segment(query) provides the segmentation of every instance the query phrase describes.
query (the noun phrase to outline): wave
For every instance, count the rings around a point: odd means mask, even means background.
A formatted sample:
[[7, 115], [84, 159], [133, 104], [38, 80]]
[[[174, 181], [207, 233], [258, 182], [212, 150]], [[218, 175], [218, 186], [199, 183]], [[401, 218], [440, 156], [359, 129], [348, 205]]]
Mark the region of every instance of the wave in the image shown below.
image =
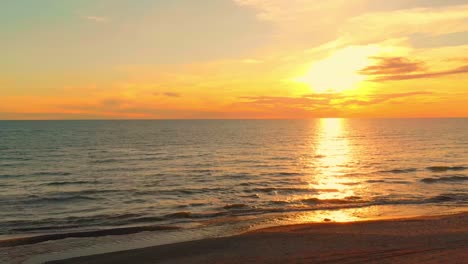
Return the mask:
[[421, 204], [439, 203], [448, 202], [467, 202], [468, 200], [468, 194], [464, 193], [444, 193], [431, 197], [427, 198], [415, 199], [403, 199], [399, 200], [389, 199], [384, 198], [378, 199], [374, 202], [372, 202], [372, 205], [389, 205], [396, 204], [394, 205], [405, 204], [416, 204], [414, 205]]
[[36, 195], [30, 195], [28, 200], [24, 201], [27, 203], [32, 203], [53, 202], [62, 202], [79, 201], [83, 201], [98, 200], [98, 198], [96, 198], [84, 195], [64, 195], [48, 196], [40, 197]]
[[272, 176], [300, 176], [304, 175], [303, 173], [291, 172], [279, 172], [275, 173], [266, 173], [261, 175]]
[[36, 172], [31, 174], [31, 176], [65, 176], [72, 175], [72, 173], [68, 172], [54, 172], [42, 171], [40, 172]]
[[71, 185], [91, 184], [97, 184], [100, 182], [94, 181], [60, 181], [56, 182], [50, 182], [42, 184], [40, 185], [54, 186]]
[[23, 177], [26, 175], [16, 174], [0, 174], [0, 179], [4, 179], [15, 178]]
[[273, 201], [269, 201], [270, 204], [277, 205], [287, 205], [291, 203], [289, 201], [275, 200]]
[[206, 219], [223, 216], [229, 215], [228, 213], [224, 212], [203, 213], [194, 213], [186, 211], [182, 211], [180, 212], [173, 213], [165, 215], [164, 214], [164, 219]]
[[192, 218], [192, 216], [193, 216], [191, 212], [187, 212], [183, 211], [185, 212], [178, 212], [165, 215], [165, 218], [170, 218], [168, 219], [175, 218], [179, 218], [177, 219], [184, 218]]
[[216, 169], [186, 169], [188, 170], [184, 170], [187, 172], [201, 174], [209, 174], [219, 172], [223, 171], [222, 170]]
[[[169, 221], [174, 225], [178, 220], [186, 221], [190, 219], [199, 220], [230, 216], [234, 216], [257, 215], [269, 213], [277, 213], [300, 212], [318, 210], [332, 210], [354, 208], [360, 208], [372, 206], [387, 205], [409, 205], [428, 204], [451, 203], [466, 203], [468, 200], [468, 194], [464, 193], [444, 193], [429, 197], [423, 197], [408, 199], [391, 196], [386, 196], [378, 197], [372, 200], [367, 200], [362, 197], [356, 196], [349, 196], [342, 199], [328, 199], [310, 198], [294, 201], [287, 200], [283, 201], [279, 200], [269, 201], [266, 206], [251, 206], [247, 204], [229, 204], [224, 206], [213, 212], [199, 213], [187, 211], [176, 212], [160, 216], [154, 216], [135, 213], [107, 215], [95, 215], [87, 217], [70, 217], [55, 219], [46, 219], [35, 221], [14, 221], [10, 223], [6, 222], [2, 224], [3, 228], [10, 226], [15, 228], [10, 228], [8, 232], [40, 232], [64, 229], [84, 228], [92, 226], [126, 226], [144, 223], [150, 223], [160, 221]], [[92, 237], [108, 235], [122, 235], [146, 231], [152, 231], [174, 229], [179, 227], [159, 225], [147, 225], [149, 226], [125, 227], [94, 231], [59, 233], [61, 234], [43, 235], [34, 237], [0, 241], [0, 247], [14, 246], [42, 242], [48, 240], [54, 240], [72, 237]]]
[[9, 161], [29, 161], [33, 160], [33, 158], [27, 157], [2, 157], [2, 160]]
[[[254, 188], [246, 190], [243, 191], [249, 193], [255, 192], [259, 192], [271, 194], [280, 193], [308, 193], [308, 194], [317, 192], [317, 190], [308, 188], [291, 188], [283, 187], [285, 188], [267, 187], [262, 187], [258, 188]], [[322, 191], [328, 191], [326, 190], [319, 190]]]
[[410, 184], [413, 182], [401, 180], [368, 180], [364, 182], [369, 183], [381, 183], [398, 184]]
[[133, 172], [146, 171], [150, 168], [146, 167], [137, 167], [133, 166], [121, 167], [112, 166], [114, 167], [104, 168], [96, 168], [97, 171], [102, 172], [120, 172], [118, 173], [127, 172]]
[[285, 161], [294, 160], [294, 158], [292, 157], [281, 156], [279, 157], [274, 157], [268, 158], [268, 160], [279, 161]]
[[21, 178], [35, 176], [67, 176], [72, 174], [68, 172], [34, 172], [36, 173], [26, 174], [0, 174], [0, 179], [3, 178], [3, 179], [12, 178]]
[[98, 159], [90, 161], [90, 163], [97, 164], [113, 163], [117, 162], [121, 162], [123, 160], [113, 158], [110, 158], [106, 159]]
[[438, 183], [446, 183], [457, 182], [466, 181], [468, 180], [468, 176], [462, 175], [451, 175], [453, 176], [442, 177], [424, 178], [420, 180], [421, 182], [429, 184]]
[[460, 166], [430, 166], [432, 167], [427, 167], [426, 169], [433, 172], [438, 172], [455, 171], [460, 171], [467, 170], [468, 168], [468, 167]]
[[20, 194], [6, 196], [5, 199], [0, 199], [0, 204], [10, 204], [13, 199], [16, 204], [44, 204], [53, 202], [54, 203], [63, 202], [84, 201], [99, 200], [103, 199], [100, 195], [109, 192], [115, 192], [113, 191], [125, 192], [125, 190], [84, 190], [80, 191], [60, 192], [51, 192], [43, 194], [20, 195]]
[[184, 194], [189, 195], [198, 194], [202, 194], [214, 192], [218, 192], [227, 191], [226, 188], [221, 188], [214, 187], [212, 188], [203, 188], [183, 189], [166, 189], [158, 190], [138, 191], [137, 191], [132, 192], [136, 195], [146, 195], [165, 194], [171, 195], [176, 194]]
[[[430, 171], [433, 172], [437, 172], [456, 171], [460, 171], [467, 170], [468, 168], [468, 167], [462, 166], [430, 166], [425, 168], [425, 169]], [[384, 170], [377, 171], [374, 173], [383, 173], [400, 174], [404, 174], [416, 172], [421, 170], [421, 167], [420, 169], [416, 168], [394, 168], [396, 169]], [[350, 173], [346, 175], [349, 176], [358, 176], [363, 175], [362, 173]], [[364, 173], [365, 176], [365, 174], [370, 174], [368, 173]]]
[[[171, 219], [176, 218], [188, 218], [192, 219], [203, 218], [208, 218], [224, 216], [237, 216], [278, 212], [293, 212], [317, 210], [330, 210], [354, 208], [383, 205], [413, 205], [452, 202], [468, 202], [468, 195], [463, 193], [446, 193], [427, 198], [401, 199], [396, 199], [392, 197], [385, 196], [372, 200], [367, 200], [357, 196], [349, 196], [342, 199], [329, 199], [309, 198], [296, 201], [291, 201], [287, 200], [283, 201], [279, 200], [269, 201], [267, 204], [277, 207], [256, 207], [245, 204], [232, 204], [221, 207], [227, 211], [222, 212], [206, 213], [195, 213], [184, 211], [166, 215], [165, 218]], [[308, 205], [302, 207], [298, 205]]]
[[0, 167], [19, 167], [24, 165], [25, 164], [10, 163], [3, 163], [5, 164], [0, 164]]
[[340, 209], [352, 207], [360, 207], [380, 205], [400, 205], [404, 204], [408, 205], [413, 204], [417, 205], [420, 204], [439, 203], [450, 202], [468, 202], [468, 194], [462, 193], [446, 193], [427, 198], [401, 199], [395, 199], [391, 197], [379, 197], [374, 200], [365, 200], [360, 197], [356, 196], [352, 196], [341, 199], [326, 199], [310, 198], [301, 200], [301, 202], [311, 205], [329, 205], [333, 206], [338, 205], [346, 205], [343, 207], [335, 207], [335, 209]]
[[[464, 203], [468, 201], [468, 195], [463, 193], [446, 193], [427, 198], [401, 199], [396, 199], [392, 197], [382, 197], [372, 200], [367, 200], [357, 196], [351, 196], [340, 199], [327, 199], [309, 198], [296, 201], [282, 201], [278, 200], [269, 202], [270, 205], [279, 205], [287, 207], [262, 208], [260, 207], [249, 207], [245, 210], [233, 211], [229, 211], [230, 215], [235, 215], [258, 214], [276, 212], [297, 212], [319, 210], [331, 210], [355, 208], [359, 208], [372, 206], [389, 205], [416, 205], [451, 202]], [[299, 206], [300, 204], [308, 206], [303, 207]]]
[[256, 199], [260, 198], [260, 195], [259, 195], [255, 193], [254, 194], [240, 195], [239, 196], [239, 197], [248, 198], [252, 198]]
[[32, 232], [43, 231], [56, 230], [60, 230], [76, 228], [80, 228], [80, 225], [66, 225], [62, 226], [54, 225], [51, 225], [47, 226], [42, 226], [32, 227], [34, 226], [28, 227], [22, 227], [14, 228], [10, 229], [10, 231], [19, 232]]
[[418, 169], [416, 168], [407, 168], [403, 169], [396, 169], [388, 170], [378, 171], [381, 173], [387, 173], [398, 174], [402, 174], [414, 172], [418, 171]]
[[59, 240], [67, 238], [77, 238], [94, 237], [98, 237], [114, 235], [125, 235], [148, 231], [176, 230], [181, 228], [176, 226], [153, 225], [151, 226], [123, 227], [119, 228], [107, 229], [91, 231], [86, 231], [66, 233], [52, 234], [43, 235], [3, 240], [0, 241], [0, 248], [40, 243], [42, 242], [54, 240]]
[[110, 158], [108, 158], [95, 159], [91, 161], [89, 162], [95, 164], [118, 163], [122, 163], [136, 161], [158, 161], [171, 160], [175, 158], [171, 157], [161, 156], [155, 155], [143, 155], [143, 157], [130, 158], [126, 157]]
[[185, 204], [177, 206], [179, 208], [195, 207], [200, 207], [210, 205], [207, 203], [192, 203], [188, 204]]
[[163, 217], [132, 213], [128, 213], [126, 214], [102, 214], [87, 216], [72, 216], [60, 218], [50, 218], [35, 220], [15, 220], [2, 222], [0, 229], [5, 229], [10, 231], [8, 232], [34, 232], [48, 230], [61, 230], [66, 229], [81, 228], [89, 226], [120, 226], [131, 225], [144, 222], [148, 223], [162, 221], [167, 219]]
[[387, 181], [384, 180], [367, 180], [366, 183], [383, 183]]
[[232, 174], [224, 175], [222, 176], [230, 179], [242, 179], [247, 177], [251, 177], [252, 175], [248, 173], [235, 173], [237, 174]]
[[401, 180], [395, 180], [393, 181], [388, 181], [389, 183], [394, 184], [410, 184], [413, 182]]
[[301, 200], [301, 202], [314, 205], [319, 204], [353, 204], [360, 203], [364, 202], [359, 198], [353, 199], [343, 198], [345, 199], [325, 199], [311, 198], [307, 198], [309, 199], [305, 199]]
[[223, 208], [227, 210], [236, 210], [248, 208], [250, 207], [246, 204], [228, 204], [230, 205], [225, 205]]

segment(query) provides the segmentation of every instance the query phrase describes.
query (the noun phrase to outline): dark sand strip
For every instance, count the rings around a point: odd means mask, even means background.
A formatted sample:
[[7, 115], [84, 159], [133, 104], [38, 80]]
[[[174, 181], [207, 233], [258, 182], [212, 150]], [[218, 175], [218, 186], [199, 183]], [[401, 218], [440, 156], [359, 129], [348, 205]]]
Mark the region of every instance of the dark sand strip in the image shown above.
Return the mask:
[[268, 228], [232, 237], [200, 240], [104, 254], [51, 262], [68, 264], [87, 263], [113, 264], [124, 263], [245, 263], [467, 263], [468, 257], [468, 213], [458, 215], [434, 217], [393, 220], [346, 223], [316, 223]]

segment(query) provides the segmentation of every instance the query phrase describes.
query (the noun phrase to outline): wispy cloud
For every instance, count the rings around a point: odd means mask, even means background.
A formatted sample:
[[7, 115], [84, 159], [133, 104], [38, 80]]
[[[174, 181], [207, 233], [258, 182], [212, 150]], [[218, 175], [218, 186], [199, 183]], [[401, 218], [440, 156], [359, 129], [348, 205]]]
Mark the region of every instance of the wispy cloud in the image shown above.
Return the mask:
[[418, 8], [385, 12], [372, 12], [351, 18], [344, 24], [340, 27], [341, 37], [348, 42], [356, 42], [363, 43], [383, 41], [387, 39], [405, 37], [409, 37], [414, 34], [426, 34], [432, 36], [443, 35], [458, 32], [468, 31], [468, 23], [465, 22], [468, 18], [468, 4], [462, 6], [458, 6], [423, 8]]
[[365, 75], [376, 76], [371, 81], [394, 81], [401, 80], [418, 79], [440, 77], [448, 75], [463, 74], [468, 73], [468, 65], [464, 65], [451, 69], [439, 71], [427, 71], [424, 63], [420, 61], [415, 61], [402, 57], [375, 57], [378, 63], [364, 68], [358, 73]]
[[178, 97], [182, 96], [178, 93], [174, 92], [166, 92], [162, 94], [169, 97]]
[[401, 98], [417, 96], [426, 95], [430, 95], [433, 93], [421, 91], [419, 92], [395, 93], [389, 94], [383, 94], [367, 96], [369, 97], [365, 99], [367, 100], [358, 99], [344, 100], [342, 104], [345, 105], [352, 105], [365, 106], [378, 104], [386, 102], [394, 99]]
[[304, 95], [300, 97], [276, 96], [248, 96], [240, 97], [240, 99], [244, 101], [245, 104], [261, 105], [265, 106], [270, 105], [286, 105], [291, 106], [310, 107], [320, 105], [327, 105], [331, 102], [329, 96], [325, 96], [318, 94], [312, 96], [308, 95]]
[[422, 73], [416, 74], [412, 74], [392, 75], [379, 77], [373, 80], [378, 81], [390, 81], [403, 80], [416, 79], [429, 78], [440, 77], [448, 75], [464, 74], [468, 74], [468, 65], [463, 66], [452, 69], [443, 71], [431, 72]]
[[378, 63], [370, 66], [366, 67], [360, 71], [361, 74], [368, 75], [380, 75], [401, 74], [414, 72], [421, 71], [425, 69], [423, 62], [417, 61], [412, 61], [406, 58], [402, 57], [372, 57], [379, 62]]
[[395, 93], [391, 93], [370, 95], [363, 97], [347, 96], [340, 94], [306, 94], [298, 97], [278, 96], [248, 96], [240, 97], [241, 100], [244, 100], [243, 104], [246, 104], [262, 106], [279, 106], [284, 105], [305, 108], [307, 109], [326, 106], [329, 107], [355, 105], [363, 106], [366, 105], [373, 105], [383, 103], [395, 99], [416, 96], [427, 95], [431, 95], [432, 93], [424, 91], [416, 91], [418, 92]]
[[181, 94], [176, 92], [154, 92], [153, 95], [156, 96], [174, 97], [181, 97]]
[[362, 95], [346, 95], [337, 93], [327, 94], [329, 93], [317, 94], [305, 94], [297, 96], [246, 96], [240, 97], [238, 102], [232, 104], [232, 108], [237, 109], [242, 109], [246, 111], [254, 111], [267, 113], [276, 118], [290, 117], [299, 118], [324, 117], [335, 117], [372, 116], [376, 115], [375, 111], [366, 111], [375, 107], [403, 103], [411, 103], [423, 99], [433, 98], [434, 94], [430, 92], [422, 91], [414, 91], [412, 92], [404, 92]]

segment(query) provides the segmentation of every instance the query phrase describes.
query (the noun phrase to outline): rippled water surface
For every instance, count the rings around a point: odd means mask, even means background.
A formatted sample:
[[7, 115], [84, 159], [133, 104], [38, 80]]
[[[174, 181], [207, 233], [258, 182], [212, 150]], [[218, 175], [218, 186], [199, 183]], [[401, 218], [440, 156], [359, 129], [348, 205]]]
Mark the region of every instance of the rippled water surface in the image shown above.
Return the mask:
[[[270, 213], [307, 212], [318, 210], [334, 212], [338, 209], [367, 208], [386, 205], [398, 206], [403, 210], [430, 205], [431, 211], [423, 210], [422, 214], [432, 214], [443, 208], [466, 210], [468, 203], [468, 119], [318, 119], [314, 120], [274, 120], [120, 121], [0, 121], [0, 239], [38, 234], [65, 233], [135, 226], [181, 227], [238, 216], [259, 216]], [[364, 209], [354, 217], [366, 217]], [[380, 214], [373, 209], [374, 216]]]

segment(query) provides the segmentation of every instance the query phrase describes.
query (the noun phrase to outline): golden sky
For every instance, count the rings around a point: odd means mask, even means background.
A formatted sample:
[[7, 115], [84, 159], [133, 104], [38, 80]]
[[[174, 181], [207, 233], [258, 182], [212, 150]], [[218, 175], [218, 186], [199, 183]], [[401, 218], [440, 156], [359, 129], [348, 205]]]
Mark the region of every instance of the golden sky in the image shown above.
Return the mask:
[[159, 1], [101, 0], [60, 1], [56, 0], [19, 0], [0, 2], [0, 48], [2, 55], [0, 62], [0, 119], [103, 119], [126, 118], [172, 119], [177, 118], [292, 118], [338, 117], [468, 117], [468, 2], [464, 0], [246, 0], [163, 0]]

